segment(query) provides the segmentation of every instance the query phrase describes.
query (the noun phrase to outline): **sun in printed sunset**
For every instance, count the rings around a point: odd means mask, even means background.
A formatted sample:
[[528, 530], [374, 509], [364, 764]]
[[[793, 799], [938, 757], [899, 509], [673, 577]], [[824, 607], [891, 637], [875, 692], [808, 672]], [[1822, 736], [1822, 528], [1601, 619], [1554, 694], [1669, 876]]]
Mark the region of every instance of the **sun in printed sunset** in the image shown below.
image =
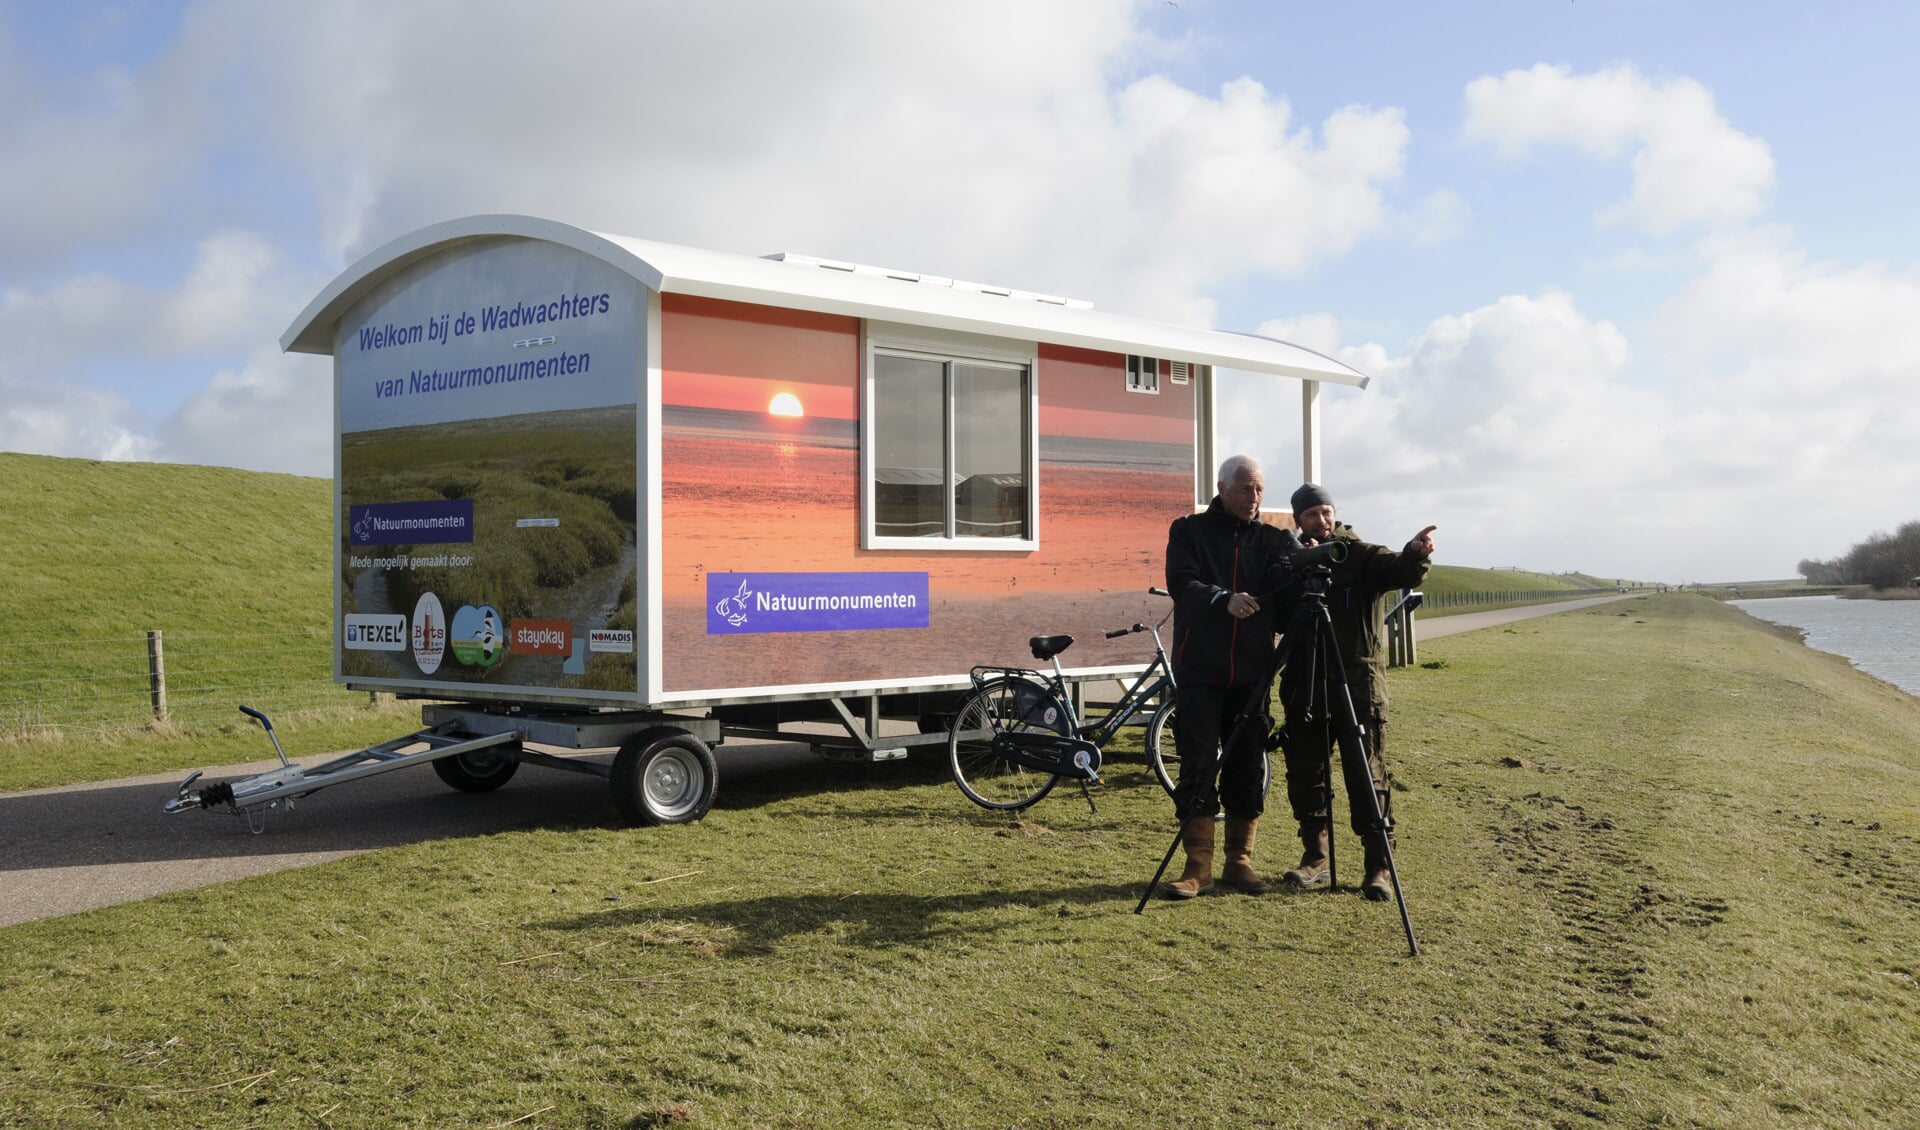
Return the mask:
[[770, 415], [782, 417], [801, 417], [805, 415], [803, 407], [799, 399], [793, 394], [789, 392], [780, 392], [771, 399], [767, 409]]

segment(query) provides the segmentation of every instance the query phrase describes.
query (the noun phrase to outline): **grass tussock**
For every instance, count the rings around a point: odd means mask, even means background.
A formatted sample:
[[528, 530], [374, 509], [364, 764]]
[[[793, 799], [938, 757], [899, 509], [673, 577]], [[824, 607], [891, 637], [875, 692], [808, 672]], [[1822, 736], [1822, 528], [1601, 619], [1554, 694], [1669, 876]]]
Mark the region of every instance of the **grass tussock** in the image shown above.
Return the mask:
[[[1066, 789], [1017, 819], [971, 808], [935, 765], [838, 766], [722, 787], [720, 803], [700, 825], [634, 831], [597, 812], [577, 824], [415, 846], [2, 931], [0, 1123], [34, 1125], [609, 1126], [1893, 1126], [1908, 1124], [1920, 1069], [1920, 970], [1911, 945], [1920, 892], [1920, 703], [1713, 601], [1674, 594], [1442, 639], [1423, 649], [1442, 665], [1394, 672], [1394, 759], [1402, 873], [1424, 955], [1408, 958], [1395, 911], [1352, 894], [1358, 845], [1340, 839], [1344, 891], [1132, 906], [1170, 837], [1166, 800], [1134, 759], [1117, 759], [1094, 812]], [[1273, 874], [1291, 863], [1286, 821], [1276, 813], [1263, 825], [1258, 864]]]

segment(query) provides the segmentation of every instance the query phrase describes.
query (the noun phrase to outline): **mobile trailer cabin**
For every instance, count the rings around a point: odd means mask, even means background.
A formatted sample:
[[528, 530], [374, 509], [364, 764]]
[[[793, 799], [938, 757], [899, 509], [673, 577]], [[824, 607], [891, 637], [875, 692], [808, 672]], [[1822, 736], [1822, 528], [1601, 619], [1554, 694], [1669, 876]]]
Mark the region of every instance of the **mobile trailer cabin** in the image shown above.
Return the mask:
[[[1213, 496], [1214, 368], [1226, 367], [1301, 381], [1304, 472], [1315, 478], [1320, 383], [1364, 386], [1367, 378], [1334, 360], [1282, 341], [1115, 316], [1063, 298], [790, 254], [760, 258], [615, 236], [525, 216], [487, 214], [428, 226], [365, 255], [318, 295], [281, 338], [284, 350], [332, 355], [335, 398], [335, 682], [430, 701], [424, 719], [455, 744], [481, 734], [529, 742], [617, 744], [667, 728], [713, 746], [729, 735], [795, 737], [794, 723], [836, 721], [847, 737], [797, 736], [825, 752], [887, 757], [909, 739], [881, 737], [881, 719], [929, 716], [965, 688], [974, 665], [1031, 666], [1027, 640], [1043, 631], [1080, 633], [1069, 677], [1106, 680], [1141, 667], [1138, 649], [1094, 630], [1159, 619], [1167, 522]], [[434, 756], [443, 776], [460, 785], [459, 761]], [[461, 787], [488, 787], [478, 770]]]

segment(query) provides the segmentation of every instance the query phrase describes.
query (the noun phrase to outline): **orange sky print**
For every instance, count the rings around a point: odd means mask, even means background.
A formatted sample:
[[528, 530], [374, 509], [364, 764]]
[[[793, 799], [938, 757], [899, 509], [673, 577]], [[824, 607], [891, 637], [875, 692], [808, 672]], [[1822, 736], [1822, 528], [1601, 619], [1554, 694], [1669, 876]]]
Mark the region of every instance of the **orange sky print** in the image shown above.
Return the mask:
[[[1163, 614], [1165, 601], [1144, 591], [1163, 582], [1167, 523], [1193, 508], [1192, 386], [1168, 386], [1156, 397], [1125, 392], [1123, 356], [1043, 348], [1035, 377], [1040, 403], [1038, 548], [1023, 551], [862, 550], [858, 428], [859, 330], [856, 320], [668, 295], [662, 299], [662, 590], [664, 689], [671, 692], [963, 675], [975, 663], [1033, 664], [1025, 640], [1034, 634], [1071, 632], [1080, 640], [1064, 661], [1071, 667], [1142, 661], [1134, 640], [1108, 644], [1099, 633]], [[706, 629], [706, 574], [780, 572], [925, 571], [933, 605], [926, 629], [809, 633], [803, 645], [776, 635], [710, 636]], [[767, 407], [781, 391], [800, 398], [806, 417], [771, 416]]]

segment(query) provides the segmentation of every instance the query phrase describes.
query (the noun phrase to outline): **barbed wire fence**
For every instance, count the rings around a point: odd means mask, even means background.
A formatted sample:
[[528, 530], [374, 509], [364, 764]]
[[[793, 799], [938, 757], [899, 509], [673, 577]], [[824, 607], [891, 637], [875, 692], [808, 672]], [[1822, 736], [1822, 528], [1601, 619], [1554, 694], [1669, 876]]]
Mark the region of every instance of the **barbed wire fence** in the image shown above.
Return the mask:
[[0, 656], [0, 738], [37, 738], [138, 729], [158, 725], [186, 728], [233, 721], [242, 702], [269, 713], [347, 707], [366, 703], [366, 693], [345, 690], [332, 681], [332, 635], [326, 627], [301, 631], [243, 634], [149, 632], [121, 637], [53, 640], [13, 640]]

